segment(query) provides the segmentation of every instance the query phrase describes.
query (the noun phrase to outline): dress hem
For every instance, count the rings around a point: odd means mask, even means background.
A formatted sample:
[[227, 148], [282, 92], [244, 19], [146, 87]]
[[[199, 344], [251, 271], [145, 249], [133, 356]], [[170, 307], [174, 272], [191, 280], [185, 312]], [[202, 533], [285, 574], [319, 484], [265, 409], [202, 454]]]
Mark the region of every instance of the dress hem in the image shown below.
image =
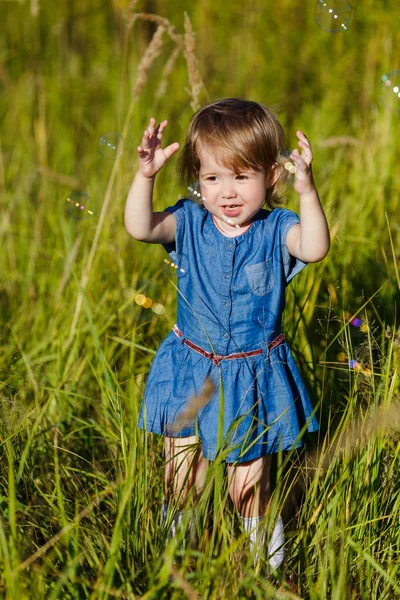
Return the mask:
[[[230, 458], [228, 461], [229, 453], [224, 461], [225, 462], [246, 462], [260, 457], [265, 455], [278, 453], [280, 449], [283, 451], [287, 451], [295, 448], [299, 448], [303, 446], [303, 441], [300, 439], [295, 447], [293, 445], [297, 438], [293, 438], [293, 436], [287, 436], [283, 437], [277, 437], [271, 442], [267, 444], [257, 444], [252, 452], [251, 450], [236, 458]], [[216, 451], [210, 448], [199, 436], [202, 448], [203, 456], [207, 459], [213, 461], [216, 457]], [[139, 420], [138, 426], [141, 430], [166, 437], [166, 434], [158, 428], [145, 428], [143, 422]], [[194, 429], [183, 428], [180, 433], [180, 435], [170, 436], [168, 437], [183, 438], [197, 435]], [[320, 428], [312, 428], [307, 429], [307, 433], [316, 433]], [[265, 450], [262, 452], [259, 450]]]

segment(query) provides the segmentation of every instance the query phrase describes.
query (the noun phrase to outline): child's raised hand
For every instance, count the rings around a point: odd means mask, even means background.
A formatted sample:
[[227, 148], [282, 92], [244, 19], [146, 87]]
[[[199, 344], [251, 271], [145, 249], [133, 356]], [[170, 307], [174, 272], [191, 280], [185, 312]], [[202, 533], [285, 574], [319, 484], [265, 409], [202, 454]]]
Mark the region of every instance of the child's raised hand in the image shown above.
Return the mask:
[[294, 184], [295, 191], [300, 195], [306, 194], [316, 189], [313, 178], [311, 165], [313, 158], [310, 142], [302, 131], [298, 130], [296, 134], [299, 140], [298, 144], [302, 150], [300, 155], [298, 150], [294, 149], [290, 155], [290, 159], [295, 163], [296, 169]]
[[139, 157], [139, 170], [147, 178], [153, 177], [163, 166], [173, 153], [179, 149], [179, 142], [174, 142], [165, 148], [161, 148], [161, 143], [163, 132], [169, 122], [165, 119], [156, 128], [156, 120], [152, 117], [147, 128], [144, 132], [141, 144], [137, 149]]

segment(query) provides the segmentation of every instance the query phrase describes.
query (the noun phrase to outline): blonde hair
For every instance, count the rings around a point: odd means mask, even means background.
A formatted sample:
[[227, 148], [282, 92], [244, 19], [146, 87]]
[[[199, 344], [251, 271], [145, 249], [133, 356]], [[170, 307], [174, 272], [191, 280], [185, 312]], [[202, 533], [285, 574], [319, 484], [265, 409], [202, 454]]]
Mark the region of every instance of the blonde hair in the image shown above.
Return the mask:
[[185, 143], [178, 158], [177, 165], [177, 172], [180, 185], [189, 186], [198, 178], [200, 167], [200, 160], [197, 152], [198, 142], [219, 158], [219, 162], [237, 174], [247, 169], [262, 170], [267, 174], [273, 166], [279, 170], [277, 180], [271, 188], [267, 189], [265, 201], [269, 208], [283, 203], [278, 190], [288, 181], [288, 173], [282, 166], [282, 156], [285, 150], [284, 132], [282, 126], [276, 116], [265, 106], [256, 102], [230, 98], [215, 101], [206, 105], [195, 113], [191, 119]]

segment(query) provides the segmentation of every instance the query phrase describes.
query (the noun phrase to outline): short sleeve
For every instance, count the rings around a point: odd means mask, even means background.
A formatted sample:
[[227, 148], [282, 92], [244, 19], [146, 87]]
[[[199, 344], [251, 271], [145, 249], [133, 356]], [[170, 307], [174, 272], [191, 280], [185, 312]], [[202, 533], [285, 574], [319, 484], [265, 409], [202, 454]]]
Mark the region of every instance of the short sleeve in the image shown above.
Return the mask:
[[175, 205], [165, 208], [162, 212], [171, 212], [174, 216], [176, 223], [175, 241], [169, 244], [163, 244], [163, 246], [174, 262], [178, 262], [178, 257], [182, 252], [185, 229], [185, 221], [187, 217], [187, 203], [190, 200], [180, 199]]
[[293, 211], [286, 209], [277, 209], [280, 210], [279, 221], [279, 233], [281, 253], [285, 275], [286, 285], [308, 264], [289, 254], [286, 244], [286, 239], [288, 232], [292, 227], [300, 222], [299, 216]]

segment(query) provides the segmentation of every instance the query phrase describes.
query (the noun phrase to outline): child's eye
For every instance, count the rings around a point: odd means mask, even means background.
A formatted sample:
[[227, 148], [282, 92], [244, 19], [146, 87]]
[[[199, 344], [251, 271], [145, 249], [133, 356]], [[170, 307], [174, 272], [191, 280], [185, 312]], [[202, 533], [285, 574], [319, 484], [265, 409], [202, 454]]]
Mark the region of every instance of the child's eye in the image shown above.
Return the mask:
[[210, 176], [206, 178], [206, 180], [211, 181], [213, 181], [217, 179], [216, 176]]
[[248, 179], [248, 176], [244, 175], [238, 175], [237, 177], [240, 179]]

